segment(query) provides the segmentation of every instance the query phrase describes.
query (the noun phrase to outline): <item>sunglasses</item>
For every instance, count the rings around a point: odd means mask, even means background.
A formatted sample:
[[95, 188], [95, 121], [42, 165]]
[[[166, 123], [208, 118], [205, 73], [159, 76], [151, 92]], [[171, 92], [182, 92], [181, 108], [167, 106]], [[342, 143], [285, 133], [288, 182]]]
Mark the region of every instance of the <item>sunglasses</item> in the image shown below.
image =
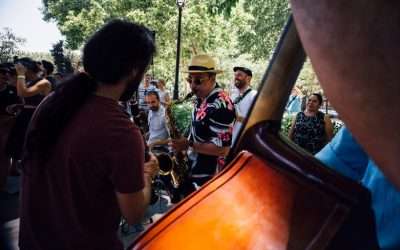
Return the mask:
[[196, 78], [188, 77], [187, 76], [186, 81], [191, 84], [194, 83], [196, 85], [200, 85], [209, 78], [204, 77], [202, 78]]

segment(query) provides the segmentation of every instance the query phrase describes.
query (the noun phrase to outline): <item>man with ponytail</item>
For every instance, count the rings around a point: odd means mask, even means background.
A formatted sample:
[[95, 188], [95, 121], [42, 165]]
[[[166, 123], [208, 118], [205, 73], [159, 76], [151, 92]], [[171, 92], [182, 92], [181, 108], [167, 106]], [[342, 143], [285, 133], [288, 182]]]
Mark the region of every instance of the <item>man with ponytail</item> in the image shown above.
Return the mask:
[[61, 85], [43, 101], [37, 109], [31, 121], [27, 134], [22, 164], [23, 174], [20, 237], [20, 248], [33, 250], [40, 249], [124, 249], [117, 235], [121, 214], [130, 224], [140, 220], [150, 200], [151, 178], [157, 173], [157, 163], [154, 157], [145, 163], [143, 139], [138, 128], [132, 123], [119, 105], [117, 101], [127, 101], [137, 89], [149, 64], [155, 49], [154, 42], [148, 29], [136, 24], [119, 20], [114, 20], [105, 25], [90, 38], [83, 49], [83, 63], [85, 72], [79, 73]]

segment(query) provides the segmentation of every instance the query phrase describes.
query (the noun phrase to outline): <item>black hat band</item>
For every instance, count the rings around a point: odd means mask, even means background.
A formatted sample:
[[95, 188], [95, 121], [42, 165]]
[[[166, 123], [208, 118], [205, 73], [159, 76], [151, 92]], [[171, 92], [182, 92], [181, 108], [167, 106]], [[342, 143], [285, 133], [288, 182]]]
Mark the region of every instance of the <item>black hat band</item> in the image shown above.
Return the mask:
[[189, 71], [196, 71], [194, 70], [203, 71], [214, 70], [214, 68], [209, 68], [202, 66], [189, 66]]

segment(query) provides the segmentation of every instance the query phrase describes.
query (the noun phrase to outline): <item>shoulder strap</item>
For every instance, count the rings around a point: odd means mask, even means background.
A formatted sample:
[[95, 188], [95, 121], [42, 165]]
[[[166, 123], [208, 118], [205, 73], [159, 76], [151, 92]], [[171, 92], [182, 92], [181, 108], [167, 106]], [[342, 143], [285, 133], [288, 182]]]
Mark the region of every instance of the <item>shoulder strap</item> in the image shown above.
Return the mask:
[[288, 108], [293, 102], [296, 98], [296, 96], [292, 96], [292, 97], [288, 103], [287, 102], [286, 108]]
[[252, 91], [252, 90], [253, 89], [249, 88], [242, 94], [244, 95], [240, 95], [235, 99], [234, 104], [238, 104], [246, 95]]

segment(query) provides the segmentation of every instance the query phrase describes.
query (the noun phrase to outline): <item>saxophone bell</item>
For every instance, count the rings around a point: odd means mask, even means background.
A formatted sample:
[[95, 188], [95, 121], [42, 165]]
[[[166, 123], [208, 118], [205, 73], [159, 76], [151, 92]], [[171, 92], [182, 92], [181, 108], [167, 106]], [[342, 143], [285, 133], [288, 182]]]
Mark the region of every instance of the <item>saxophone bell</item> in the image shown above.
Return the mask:
[[156, 157], [159, 163], [159, 174], [162, 175], [169, 175], [171, 172], [174, 166], [174, 161], [171, 156], [167, 153], [155, 153], [155, 157]]

